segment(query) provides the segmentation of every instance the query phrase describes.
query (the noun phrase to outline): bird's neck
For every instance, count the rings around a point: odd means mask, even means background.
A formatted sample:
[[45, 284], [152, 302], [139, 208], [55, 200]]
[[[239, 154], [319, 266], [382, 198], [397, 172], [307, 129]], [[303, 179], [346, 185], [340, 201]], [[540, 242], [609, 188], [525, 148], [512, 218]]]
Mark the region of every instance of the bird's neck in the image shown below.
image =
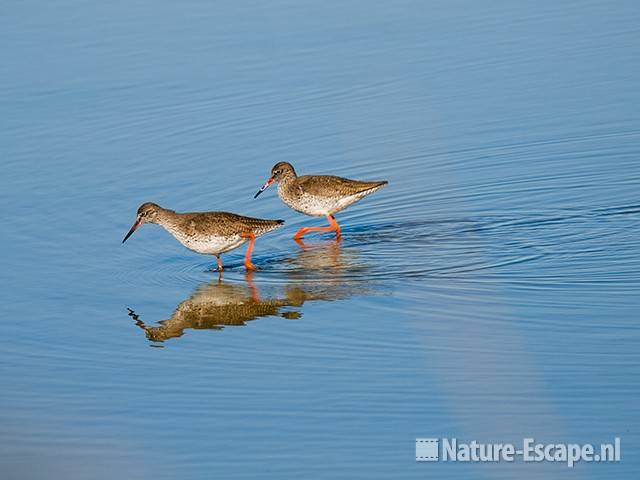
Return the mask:
[[286, 189], [294, 183], [297, 177], [294, 172], [283, 177], [279, 182], [278, 188], [280, 189], [281, 188]]
[[161, 208], [158, 212], [154, 222], [160, 225], [169, 231], [177, 222], [178, 214], [172, 210]]

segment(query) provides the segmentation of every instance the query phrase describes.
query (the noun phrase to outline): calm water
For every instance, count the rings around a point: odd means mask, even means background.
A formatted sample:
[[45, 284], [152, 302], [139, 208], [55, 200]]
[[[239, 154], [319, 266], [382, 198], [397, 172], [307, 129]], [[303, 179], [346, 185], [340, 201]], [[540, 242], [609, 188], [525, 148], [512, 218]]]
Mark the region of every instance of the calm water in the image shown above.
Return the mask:
[[[640, 10], [635, 2], [397, 2], [384, 6], [361, 1], [334, 3], [283, 1], [226, 5], [209, 2], [24, 2], [0, 7], [1, 210], [3, 262], [0, 327], [0, 466], [4, 478], [139, 478], [143, 479], [268, 478], [635, 478], [640, 467], [640, 326], [640, 64]], [[124, 246], [120, 243], [143, 200], [182, 211], [219, 209], [286, 220], [286, 227], [258, 240], [254, 260], [263, 269], [245, 278], [240, 250], [227, 255], [223, 279], [209, 270], [214, 260], [188, 252], [157, 226], [144, 226]], [[290, 160], [302, 173], [330, 173], [364, 179], [388, 179], [390, 185], [339, 215], [345, 236], [340, 245], [317, 234], [301, 249], [289, 238], [299, 226], [323, 223], [288, 210], [271, 190], [255, 201], [252, 196], [277, 160]], [[560, 464], [416, 464], [414, 438], [431, 436], [504, 443], [530, 437], [553, 442], [599, 443], [622, 437], [622, 463], [582, 464], [571, 470]]]

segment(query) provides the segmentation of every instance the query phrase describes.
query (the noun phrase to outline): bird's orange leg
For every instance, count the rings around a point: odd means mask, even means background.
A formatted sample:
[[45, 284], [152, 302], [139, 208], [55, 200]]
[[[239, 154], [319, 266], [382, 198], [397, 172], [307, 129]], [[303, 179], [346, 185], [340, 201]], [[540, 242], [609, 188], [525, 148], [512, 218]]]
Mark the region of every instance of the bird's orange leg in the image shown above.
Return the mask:
[[217, 270], [218, 272], [222, 272], [223, 271], [223, 267], [221, 259], [221, 258], [218, 254], [217, 259]]
[[340, 239], [341, 235], [341, 231], [339, 225], [333, 216], [334, 215], [327, 215], [327, 219], [330, 225], [331, 226], [325, 227], [304, 227], [297, 231], [293, 238], [294, 240], [298, 240], [302, 238], [305, 234], [311, 231], [336, 231], [336, 238]]
[[333, 215], [328, 215], [327, 218], [332, 228], [335, 230], [336, 234], [336, 238], [338, 241], [341, 237], [341, 231], [340, 227], [338, 223]]
[[251, 257], [254, 245], [255, 239], [256, 238], [254, 232], [249, 232], [251, 233], [240, 235], [244, 238], [249, 238], [249, 244], [246, 251], [244, 263], [245, 267], [247, 271], [255, 270], [257, 269], [251, 261]]
[[298, 245], [301, 249], [306, 250], [308, 249], [308, 247], [306, 243], [300, 238], [293, 237], [294, 240]]

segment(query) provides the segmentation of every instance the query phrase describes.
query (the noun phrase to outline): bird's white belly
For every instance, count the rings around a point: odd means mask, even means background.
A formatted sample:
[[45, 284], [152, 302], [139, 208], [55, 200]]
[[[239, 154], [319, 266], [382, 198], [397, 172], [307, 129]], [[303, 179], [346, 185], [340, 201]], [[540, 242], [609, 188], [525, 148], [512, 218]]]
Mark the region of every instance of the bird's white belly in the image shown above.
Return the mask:
[[286, 202], [289, 206], [295, 210], [310, 216], [326, 216], [340, 211], [360, 199], [364, 195], [358, 194], [345, 197], [339, 197], [337, 196], [333, 198], [313, 196], [311, 195], [303, 195], [295, 205]]
[[242, 245], [247, 239], [237, 235], [226, 237], [212, 235], [202, 238], [194, 236], [179, 235], [175, 235], [177, 240], [190, 250], [202, 254], [218, 255], [238, 247]]

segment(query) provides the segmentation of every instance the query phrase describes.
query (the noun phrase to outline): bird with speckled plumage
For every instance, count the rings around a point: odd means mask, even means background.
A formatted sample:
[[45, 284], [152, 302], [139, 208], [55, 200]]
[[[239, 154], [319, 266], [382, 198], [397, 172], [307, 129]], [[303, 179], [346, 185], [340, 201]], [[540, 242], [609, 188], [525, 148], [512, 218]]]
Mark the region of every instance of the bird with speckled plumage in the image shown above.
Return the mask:
[[254, 244], [256, 238], [281, 226], [284, 220], [268, 220], [248, 217], [226, 212], [205, 212], [179, 213], [161, 207], [154, 203], [148, 202], [141, 205], [137, 212], [136, 220], [122, 242], [123, 244], [143, 223], [154, 223], [160, 225], [177, 239], [184, 246], [197, 253], [217, 256], [217, 270], [222, 272], [223, 268], [220, 255], [224, 253], [239, 247], [248, 241], [249, 243], [245, 256], [244, 265], [247, 270], [253, 270], [257, 268], [250, 262]]
[[304, 227], [297, 231], [293, 238], [298, 241], [309, 231], [336, 231], [336, 239], [340, 239], [341, 231], [334, 214], [344, 209], [387, 184], [387, 181], [360, 181], [329, 175], [313, 175], [297, 176], [294, 167], [288, 162], [279, 162], [272, 167], [271, 176], [255, 195], [255, 199], [274, 182], [278, 182], [278, 195], [286, 205], [299, 212], [311, 216], [325, 216], [331, 226], [326, 227]]

